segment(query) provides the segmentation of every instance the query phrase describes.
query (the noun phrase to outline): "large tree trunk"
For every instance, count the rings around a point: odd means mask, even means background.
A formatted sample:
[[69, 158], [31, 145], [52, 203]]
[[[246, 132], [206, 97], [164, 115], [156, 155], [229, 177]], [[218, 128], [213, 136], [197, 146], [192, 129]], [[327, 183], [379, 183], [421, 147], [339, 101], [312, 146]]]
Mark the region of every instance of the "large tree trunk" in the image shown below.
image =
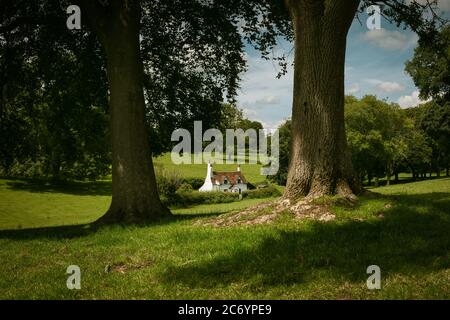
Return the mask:
[[140, 223], [156, 219], [170, 211], [159, 200], [145, 121], [145, 102], [143, 92], [143, 67], [140, 52], [139, 34], [140, 26], [140, 8], [139, 1], [113, 1], [109, 7], [105, 8], [100, 7], [96, 1], [86, 4], [91, 20], [105, 50], [107, 59], [107, 73], [110, 91], [110, 116], [112, 143], [112, 202], [108, 211], [98, 222], [103, 223]]
[[293, 23], [295, 42], [294, 93], [292, 117], [292, 135], [291, 156], [285, 198], [296, 200], [302, 196], [315, 197], [337, 194], [346, 197], [353, 198], [355, 194], [360, 192], [360, 185], [353, 172], [346, 140], [344, 117], [344, 70], [347, 33], [359, 4], [359, 0], [285, 0]]

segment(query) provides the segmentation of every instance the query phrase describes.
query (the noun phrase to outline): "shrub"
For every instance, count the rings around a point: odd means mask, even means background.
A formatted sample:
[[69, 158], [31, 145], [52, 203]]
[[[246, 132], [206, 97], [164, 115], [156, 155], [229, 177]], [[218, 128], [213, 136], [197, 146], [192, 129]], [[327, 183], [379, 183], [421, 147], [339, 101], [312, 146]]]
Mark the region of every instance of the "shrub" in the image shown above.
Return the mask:
[[179, 186], [177, 191], [192, 191], [194, 190], [192, 185], [188, 183], [184, 182]]
[[165, 198], [169, 199], [175, 196], [177, 189], [182, 185], [182, 180], [178, 172], [174, 171], [169, 171], [163, 168], [157, 167], [155, 170], [156, 180], [159, 194], [163, 200]]
[[191, 185], [192, 189], [197, 190], [203, 185], [204, 181], [204, 179], [196, 178], [184, 178], [182, 182], [186, 184], [187, 184]]
[[243, 192], [243, 197], [245, 198], [252, 199], [261, 198], [276, 197], [281, 196], [281, 192], [276, 188], [275, 187], [270, 185], [271, 186], [269, 186], [265, 188], [251, 190], [247, 190]]
[[[174, 195], [161, 197], [166, 205], [185, 206], [204, 204], [230, 203], [239, 200], [239, 194], [230, 192], [200, 192], [183, 186], [178, 189]], [[243, 197], [250, 199], [276, 197], [281, 195], [279, 190], [272, 186], [268, 186], [267, 188], [243, 191]]]
[[14, 160], [8, 168], [0, 168], [0, 175], [5, 177], [16, 178], [41, 179], [68, 180], [88, 180], [93, 181], [107, 176], [110, 172], [110, 167], [104, 160], [96, 158], [87, 154], [82, 160], [70, 163], [63, 161], [53, 166], [52, 162], [44, 157], [39, 157], [35, 159], [23, 159], [19, 162], [18, 160]]
[[207, 204], [228, 203], [239, 200], [239, 194], [235, 193], [213, 192], [202, 192], [191, 190], [180, 189], [172, 196], [163, 198], [163, 200], [166, 205], [170, 205], [185, 206], [203, 204]]
[[180, 190], [176, 192], [175, 196], [171, 199], [170, 204], [174, 205], [183, 206], [187, 206], [196, 204], [200, 204], [204, 203], [204, 199], [203, 195], [204, 194], [197, 191], [189, 190]]
[[239, 195], [238, 193], [226, 192], [205, 192], [204, 194], [203, 192], [204, 198], [204, 203], [208, 204], [225, 203], [229, 203], [234, 201], [239, 200]]

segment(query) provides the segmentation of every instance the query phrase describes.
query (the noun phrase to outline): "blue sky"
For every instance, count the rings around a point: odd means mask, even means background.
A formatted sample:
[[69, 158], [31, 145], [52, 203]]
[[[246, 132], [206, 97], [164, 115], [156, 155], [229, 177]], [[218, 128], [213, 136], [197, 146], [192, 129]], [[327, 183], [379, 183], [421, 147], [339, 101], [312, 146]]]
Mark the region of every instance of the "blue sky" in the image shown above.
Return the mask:
[[[407, 108], [415, 106], [421, 102], [418, 96], [418, 91], [411, 78], [404, 70], [405, 62], [412, 58], [414, 49], [417, 44], [418, 37], [413, 32], [399, 28], [385, 20], [381, 20], [381, 30], [369, 30], [366, 25], [366, 16], [359, 16], [362, 24], [355, 19], [349, 32], [347, 43], [345, 74], [345, 92], [360, 97], [371, 93], [382, 99], [397, 103], [403, 108]], [[244, 74], [238, 97], [238, 107], [244, 110], [244, 114], [250, 119], [262, 122], [265, 128], [275, 128], [291, 115], [293, 76], [292, 67], [289, 67], [288, 73], [280, 79], [275, 78], [279, 68], [274, 62], [261, 59], [259, 53], [249, 46], [246, 51], [248, 66], [248, 71]], [[450, 11], [450, 0], [440, 0], [440, 9], [445, 12], [447, 16]], [[277, 49], [289, 53], [293, 47], [292, 43], [282, 42]], [[289, 56], [292, 60], [293, 53]]]

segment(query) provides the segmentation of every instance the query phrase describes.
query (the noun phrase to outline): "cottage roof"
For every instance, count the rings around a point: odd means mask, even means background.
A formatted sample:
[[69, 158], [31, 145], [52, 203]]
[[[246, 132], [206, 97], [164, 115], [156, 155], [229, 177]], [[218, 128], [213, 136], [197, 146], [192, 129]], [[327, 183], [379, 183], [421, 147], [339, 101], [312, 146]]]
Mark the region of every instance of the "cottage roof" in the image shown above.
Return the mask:
[[211, 180], [212, 178], [212, 183], [215, 184], [219, 183], [220, 184], [224, 184], [225, 179], [227, 180], [229, 184], [234, 185], [238, 183], [239, 178], [241, 179], [241, 183], [246, 184], [247, 184], [247, 181], [242, 173], [243, 172], [238, 171], [232, 172], [218, 172], [214, 171]]

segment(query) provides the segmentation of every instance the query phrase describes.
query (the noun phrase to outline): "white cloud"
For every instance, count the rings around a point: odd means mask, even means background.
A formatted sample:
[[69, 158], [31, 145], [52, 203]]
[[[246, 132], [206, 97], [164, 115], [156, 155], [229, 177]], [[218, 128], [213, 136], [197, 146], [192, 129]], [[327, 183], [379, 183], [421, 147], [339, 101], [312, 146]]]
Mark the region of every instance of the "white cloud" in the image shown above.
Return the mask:
[[288, 69], [288, 74], [278, 79], [276, 77], [280, 69], [276, 62], [263, 60], [257, 52], [256, 54], [252, 55], [247, 54], [248, 70], [243, 76], [239, 98], [241, 105], [255, 104], [257, 103], [266, 105], [269, 104], [277, 104], [281, 101], [280, 97], [284, 97], [291, 90], [293, 79], [292, 80], [293, 69], [289, 60]]
[[242, 75], [241, 89], [238, 91], [237, 106], [243, 109], [244, 115], [249, 119], [261, 122], [265, 128], [277, 128], [281, 120], [290, 116], [292, 104], [293, 80], [293, 69], [289, 62], [288, 69], [288, 74], [278, 79], [276, 78], [279, 68], [276, 62], [267, 61], [259, 57], [259, 53], [252, 50], [251, 53], [247, 53], [246, 58], [248, 62], [248, 71]]
[[242, 111], [243, 111], [243, 115], [247, 118], [254, 118], [257, 114], [258, 113], [254, 110], [246, 108], [243, 108]]
[[377, 88], [386, 93], [395, 92], [404, 90], [404, 87], [398, 83], [394, 82], [383, 82], [378, 85], [377, 84]]
[[360, 87], [358, 83], [356, 83], [352, 84], [349, 88], [348, 90], [347, 88], [347, 94], [352, 95], [358, 93], [360, 91]]
[[264, 96], [263, 98], [257, 99], [258, 100], [254, 101], [254, 104], [259, 105], [271, 105], [276, 104], [280, 102], [279, 98], [273, 95], [268, 95], [270, 96]]
[[376, 89], [381, 93], [387, 93], [398, 92], [402, 91], [406, 88], [400, 84], [396, 82], [387, 81], [383, 81], [376, 79], [366, 79], [367, 82], [371, 84], [375, 85]]
[[288, 118], [286, 117], [281, 120], [275, 121], [270, 121], [268, 122], [264, 121], [260, 121], [265, 129], [269, 131], [270, 132], [272, 132], [279, 128]]
[[413, 34], [408, 34], [404, 33], [394, 30], [391, 31], [386, 29], [373, 29], [375, 30], [370, 30], [362, 34], [362, 39], [375, 45], [381, 48], [389, 50], [403, 50], [416, 44], [418, 39], [417, 35]]
[[275, 119], [272, 117], [262, 115], [261, 112], [256, 111], [256, 110], [245, 108], [242, 109], [242, 110], [245, 117], [251, 119], [251, 120], [260, 122], [262, 124], [264, 129], [271, 130], [271, 131], [275, 130], [285, 122], [288, 117], [286, 116], [280, 119]]
[[398, 100], [398, 104], [399, 104], [401, 108], [407, 108], [414, 107], [420, 104], [430, 101], [431, 100], [424, 100], [420, 99], [419, 95], [419, 91], [415, 90], [411, 95], [401, 96]]

